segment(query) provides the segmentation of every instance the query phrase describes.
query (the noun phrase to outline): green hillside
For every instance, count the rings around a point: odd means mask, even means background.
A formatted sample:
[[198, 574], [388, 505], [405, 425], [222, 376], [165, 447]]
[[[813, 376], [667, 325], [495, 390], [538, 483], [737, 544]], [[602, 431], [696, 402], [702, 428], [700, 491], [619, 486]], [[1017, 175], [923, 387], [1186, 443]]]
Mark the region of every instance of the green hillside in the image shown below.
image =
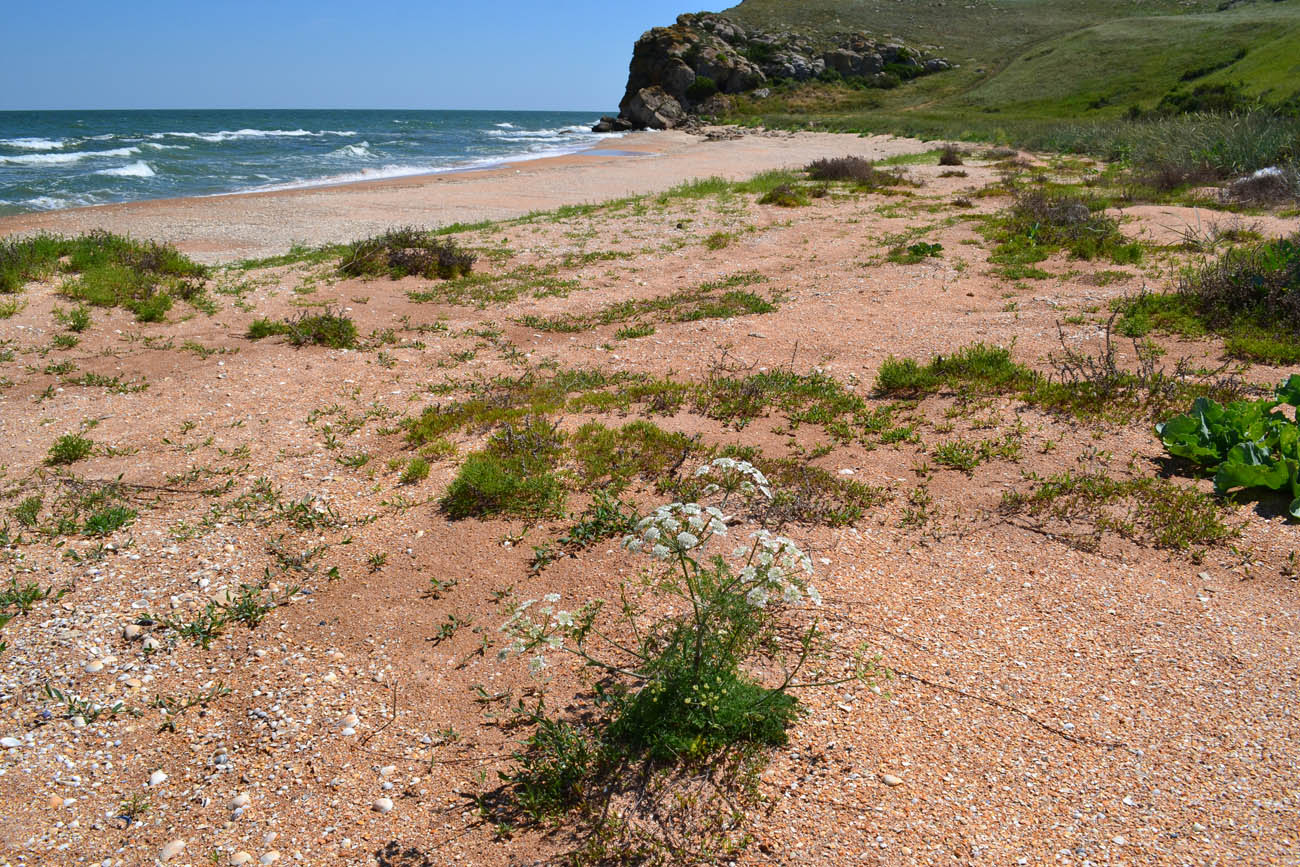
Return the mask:
[[833, 127], [991, 136], [1003, 131], [1046, 128], [1061, 121], [1103, 121], [1120, 117], [1135, 106], [1149, 111], [1167, 94], [1206, 84], [1241, 84], [1246, 95], [1280, 103], [1300, 92], [1300, 0], [1250, 0], [1229, 4], [1202, 0], [1126, 2], [1114, 0], [983, 0], [979, 3], [942, 0], [746, 0], [724, 13], [748, 25], [820, 33], [856, 29], [933, 48], [961, 66], [892, 91], [846, 91], [814, 84], [738, 107], [737, 117], [762, 117], [774, 123], [796, 124], [810, 120]]

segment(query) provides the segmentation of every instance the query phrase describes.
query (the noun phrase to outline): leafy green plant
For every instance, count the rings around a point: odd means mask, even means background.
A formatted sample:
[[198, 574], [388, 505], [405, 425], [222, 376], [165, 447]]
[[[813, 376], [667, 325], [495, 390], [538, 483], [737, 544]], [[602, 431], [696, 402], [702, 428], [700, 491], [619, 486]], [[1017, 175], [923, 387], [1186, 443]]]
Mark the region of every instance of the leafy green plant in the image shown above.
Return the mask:
[[414, 484], [427, 478], [430, 471], [430, 465], [428, 461], [422, 457], [416, 457], [411, 459], [403, 471], [400, 478], [400, 483], [406, 485]]
[[123, 712], [125, 708], [123, 703], [119, 701], [108, 705], [103, 705], [71, 693], [67, 693], [48, 683], [42, 685], [42, 691], [46, 698], [62, 706], [65, 718], [81, 717], [86, 723], [92, 723], [98, 720], [102, 715], [114, 716]]
[[46, 461], [49, 465], [68, 465], [84, 459], [90, 455], [94, 448], [94, 442], [90, 439], [77, 434], [66, 434], [56, 440], [49, 450]]
[[1294, 408], [1300, 405], [1300, 374], [1292, 376], [1278, 387], [1275, 399], [1231, 402], [1225, 406], [1209, 398], [1197, 398], [1188, 413], [1174, 417], [1156, 426], [1156, 432], [1170, 453], [1193, 462], [1214, 473], [1215, 490], [1221, 494], [1240, 489], [1265, 489], [1285, 492], [1292, 498], [1288, 510], [1292, 517], [1300, 519], [1300, 427], [1278, 407], [1284, 404]]
[[137, 515], [137, 511], [122, 505], [111, 505], [91, 514], [86, 518], [82, 531], [85, 536], [106, 536], [133, 522]]

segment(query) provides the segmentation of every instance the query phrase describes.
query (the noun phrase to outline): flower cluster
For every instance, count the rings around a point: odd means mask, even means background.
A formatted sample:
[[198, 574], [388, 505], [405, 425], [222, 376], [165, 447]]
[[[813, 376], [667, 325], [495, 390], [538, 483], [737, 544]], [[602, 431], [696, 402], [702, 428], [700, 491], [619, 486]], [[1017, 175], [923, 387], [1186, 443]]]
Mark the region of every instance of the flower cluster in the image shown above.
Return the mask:
[[745, 558], [746, 565], [740, 570], [739, 576], [747, 589], [746, 600], [754, 607], [766, 607], [775, 595], [788, 604], [798, 603], [805, 595], [816, 605], [821, 606], [821, 596], [809, 580], [813, 572], [812, 559], [790, 539], [764, 530], [750, 534], [754, 544], [738, 548], [735, 553], [736, 558]]
[[624, 547], [634, 552], [644, 552], [658, 559], [668, 559], [686, 555], [692, 550], [703, 547], [714, 535], [725, 535], [727, 518], [719, 508], [694, 503], [675, 503], [661, 506], [638, 522], [635, 534], [628, 535], [623, 541]]
[[563, 649], [565, 639], [577, 626], [578, 621], [585, 619], [586, 611], [573, 612], [556, 608], [554, 604], [560, 602], [560, 595], [552, 593], [545, 596], [540, 600], [530, 599], [513, 605], [511, 615], [498, 629], [513, 637], [512, 643], [498, 653], [499, 658], [536, 652], [530, 663], [530, 669], [537, 674], [548, 665], [544, 651]]
[[727, 496], [738, 492], [748, 497], [757, 492], [770, 500], [773, 496], [769, 481], [760, 470], [747, 461], [724, 457], [715, 459], [699, 468], [694, 475], [698, 478], [708, 477], [710, 482], [703, 491], [708, 496], [720, 491]]

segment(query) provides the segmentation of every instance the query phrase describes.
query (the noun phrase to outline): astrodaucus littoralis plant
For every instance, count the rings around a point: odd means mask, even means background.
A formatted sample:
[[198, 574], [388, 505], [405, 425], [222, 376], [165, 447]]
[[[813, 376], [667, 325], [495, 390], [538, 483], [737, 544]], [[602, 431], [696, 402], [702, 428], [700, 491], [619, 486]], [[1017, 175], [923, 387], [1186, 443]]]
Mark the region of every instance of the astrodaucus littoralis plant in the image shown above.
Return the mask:
[[623, 542], [625, 550], [648, 557], [654, 563], [639, 579], [622, 585], [617, 607], [593, 600], [572, 611], [559, 608], [559, 594], [510, 604], [510, 617], [501, 628], [512, 640], [501, 656], [528, 655], [533, 673], [541, 677], [560, 657], [574, 658], [597, 676], [595, 721], [578, 724], [547, 716], [541, 706], [532, 718], [536, 727], [503, 780], [519, 811], [532, 819], [557, 815], [618, 786], [614, 778], [631, 763], [662, 767], [706, 764], [733, 750], [752, 751], [786, 742], [788, 729], [804, 712], [795, 691], [872, 676], [872, 663], [859, 653], [838, 677], [822, 672], [825, 641], [816, 613], [822, 601], [812, 581], [812, 561], [791, 539], [759, 529], [748, 534], [730, 554], [705, 552], [720, 547], [740, 521], [726, 511], [752, 512], [754, 500], [775, 496], [765, 476], [746, 461], [720, 457], [698, 469], [696, 476], [706, 482], [698, 502], [664, 504], [639, 520]]

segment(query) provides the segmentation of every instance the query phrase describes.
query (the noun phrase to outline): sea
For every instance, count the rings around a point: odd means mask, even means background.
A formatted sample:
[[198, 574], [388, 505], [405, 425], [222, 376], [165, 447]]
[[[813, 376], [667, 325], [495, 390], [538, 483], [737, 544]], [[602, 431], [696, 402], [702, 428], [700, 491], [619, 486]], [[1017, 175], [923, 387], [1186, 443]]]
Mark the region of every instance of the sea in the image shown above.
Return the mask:
[[0, 112], [0, 215], [159, 198], [291, 189], [430, 173], [461, 171], [596, 148], [618, 134], [599, 134], [589, 131], [601, 112], [342, 110], [143, 110], [135, 111], [72, 111]]

